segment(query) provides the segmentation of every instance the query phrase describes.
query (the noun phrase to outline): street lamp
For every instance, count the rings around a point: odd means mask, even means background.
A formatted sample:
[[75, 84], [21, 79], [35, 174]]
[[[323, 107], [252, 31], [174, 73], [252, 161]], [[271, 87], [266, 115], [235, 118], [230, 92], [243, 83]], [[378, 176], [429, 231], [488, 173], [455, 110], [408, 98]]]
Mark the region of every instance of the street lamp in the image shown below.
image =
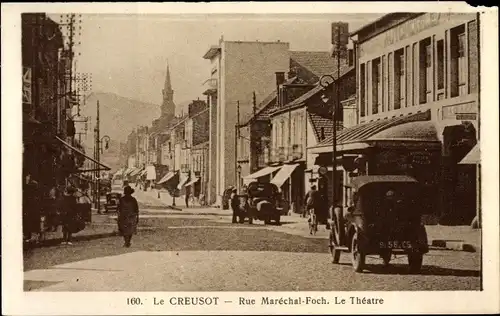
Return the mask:
[[[335, 208], [336, 200], [336, 185], [337, 183], [336, 178], [337, 152], [336, 148], [337, 142], [337, 112], [339, 108], [339, 91], [338, 86], [334, 77], [330, 75], [325, 75], [320, 78], [319, 84], [325, 89], [331, 85], [336, 93], [336, 102], [334, 102], [333, 110], [332, 115], [333, 124], [332, 147], [332, 162], [333, 166], [332, 181], [332, 204]], [[326, 104], [328, 104], [330, 100], [326, 93], [321, 96], [322, 101]]]
[[[105, 146], [104, 144], [104, 149], [109, 149], [109, 143], [111, 140], [109, 136], [106, 135], [104, 136], [100, 139], [100, 143], [101, 145], [104, 141]], [[101, 146], [100, 145], [101, 153], [103, 153], [103, 147]]]
[[237, 167], [238, 180], [237, 185], [238, 192], [239, 192], [241, 188], [240, 189], [241, 174], [242, 168], [240, 164], [238, 164]]
[[[99, 139], [98, 136], [99, 130], [97, 125], [94, 130], [96, 135], [95, 141], [96, 139], [95, 153], [97, 162], [100, 162], [100, 153], [102, 153], [103, 152], [101, 144], [105, 141], [105, 149], [109, 148], [110, 137], [106, 135]], [[96, 200], [96, 207], [98, 214], [101, 214], [100, 207], [100, 174], [97, 170], [96, 179], [96, 195], [97, 193]]]
[[[174, 152], [172, 152], [171, 147], [169, 142], [170, 155], [170, 159], [173, 160], [173, 167], [174, 177], [176, 172], [175, 167], [175, 149], [174, 147]], [[176, 186], [173, 191], [173, 199], [172, 206], [175, 207], [176, 205], [175, 200], [176, 190]]]

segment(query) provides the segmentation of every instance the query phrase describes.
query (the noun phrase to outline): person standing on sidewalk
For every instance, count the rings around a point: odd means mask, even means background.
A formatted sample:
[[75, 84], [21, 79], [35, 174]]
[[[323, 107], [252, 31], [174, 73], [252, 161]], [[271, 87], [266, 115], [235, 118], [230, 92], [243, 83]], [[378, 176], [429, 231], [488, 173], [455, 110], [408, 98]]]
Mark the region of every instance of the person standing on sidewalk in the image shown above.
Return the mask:
[[230, 205], [233, 213], [232, 214], [232, 223], [238, 223], [237, 218], [239, 214], [239, 201], [236, 188], [235, 187], [232, 191], [230, 199]]
[[124, 196], [120, 198], [117, 210], [118, 212], [118, 226], [120, 234], [124, 237], [124, 247], [130, 247], [131, 243], [132, 235], [136, 233], [137, 226], [139, 217], [139, 210], [137, 201], [132, 195], [135, 191], [129, 186], [124, 187]]
[[71, 239], [73, 233], [77, 232], [76, 226], [77, 208], [77, 200], [75, 196], [76, 191], [72, 186], [68, 186], [65, 191], [61, 201], [60, 209], [62, 218], [62, 224], [63, 240], [62, 244], [72, 245]]
[[189, 204], [190, 192], [190, 187], [185, 187], [185, 200], [186, 208], [189, 208]]

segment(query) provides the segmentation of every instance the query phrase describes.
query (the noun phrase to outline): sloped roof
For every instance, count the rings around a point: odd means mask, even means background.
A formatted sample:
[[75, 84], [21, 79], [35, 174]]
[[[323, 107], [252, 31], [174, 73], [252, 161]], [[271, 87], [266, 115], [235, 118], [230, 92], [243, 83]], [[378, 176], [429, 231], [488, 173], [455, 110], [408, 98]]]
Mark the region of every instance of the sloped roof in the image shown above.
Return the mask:
[[[257, 111], [255, 117], [252, 113], [248, 119], [243, 122], [240, 126], [244, 126], [248, 125], [251, 121], [258, 120], [265, 120], [270, 118], [270, 114], [273, 110], [275, 105], [276, 105], [277, 91], [275, 90], [269, 94], [257, 107]], [[297, 80], [296, 76], [285, 81], [284, 84], [293, 84]]]
[[[360, 124], [337, 132], [337, 145], [368, 140], [370, 138], [392, 127], [393, 127], [412, 122], [421, 122], [430, 120], [430, 110], [426, 110], [428, 111], [412, 114], [412, 115], [396, 117]], [[314, 147], [325, 147], [332, 146], [333, 140], [333, 135], [330, 135]]]
[[290, 58], [319, 77], [326, 74], [330, 74], [336, 71], [336, 60], [332, 57], [330, 52], [316, 51], [290, 51]]
[[[279, 109], [286, 109], [301, 105], [309, 99], [319, 93], [323, 91], [324, 88], [318, 84], [317, 86], [302, 95], [298, 98], [290, 102], [281, 108]], [[340, 69], [340, 77], [344, 76], [352, 70], [355, 68], [353, 67], [344, 66], [344, 67]], [[336, 71], [332, 75], [334, 78], [338, 78]]]
[[[333, 120], [332, 118], [328, 118], [315, 113], [309, 112], [308, 113], [309, 119], [313, 128], [316, 138], [318, 141], [322, 141], [324, 139], [332, 136], [333, 134]], [[322, 128], [324, 132], [323, 138], [322, 139], [321, 130]]]

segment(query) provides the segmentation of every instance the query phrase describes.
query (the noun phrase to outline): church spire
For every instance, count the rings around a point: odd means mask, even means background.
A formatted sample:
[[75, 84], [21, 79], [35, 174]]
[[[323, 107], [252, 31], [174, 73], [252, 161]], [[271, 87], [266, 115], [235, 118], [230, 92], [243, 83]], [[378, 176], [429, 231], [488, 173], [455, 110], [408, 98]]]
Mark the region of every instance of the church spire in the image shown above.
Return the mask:
[[169, 64], [167, 60], [167, 68], [165, 82], [164, 86], [164, 90], [168, 92], [171, 91], [172, 91], [171, 81], [170, 74]]
[[174, 92], [172, 88], [171, 81], [169, 65], [168, 60], [167, 62], [167, 68], [165, 80], [164, 87], [162, 91], [163, 95], [163, 100], [161, 108], [161, 117], [165, 118], [169, 118], [174, 116], [175, 110], [175, 105], [173, 99]]

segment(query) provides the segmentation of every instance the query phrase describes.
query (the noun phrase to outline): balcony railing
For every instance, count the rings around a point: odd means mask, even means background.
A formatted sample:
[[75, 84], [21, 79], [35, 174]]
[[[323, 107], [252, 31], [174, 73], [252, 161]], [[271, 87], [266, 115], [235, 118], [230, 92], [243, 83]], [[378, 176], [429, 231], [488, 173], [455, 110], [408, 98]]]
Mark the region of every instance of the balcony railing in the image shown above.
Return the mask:
[[189, 172], [190, 168], [190, 165], [188, 164], [181, 164], [181, 166], [180, 171], [183, 172]]
[[211, 79], [206, 80], [202, 85], [204, 91], [203, 94], [207, 95], [215, 93], [217, 90], [217, 79], [213, 78], [209, 78]]
[[303, 157], [303, 148], [301, 144], [295, 144], [291, 146], [291, 147], [289, 160], [293, 160], [302, 159]]

